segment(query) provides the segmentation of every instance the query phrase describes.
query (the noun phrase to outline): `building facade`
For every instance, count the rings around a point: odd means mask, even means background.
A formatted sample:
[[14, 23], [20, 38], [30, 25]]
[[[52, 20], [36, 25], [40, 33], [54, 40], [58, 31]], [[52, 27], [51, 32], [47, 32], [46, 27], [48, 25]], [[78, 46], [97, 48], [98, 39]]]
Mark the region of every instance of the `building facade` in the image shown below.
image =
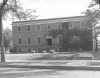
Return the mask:
[[[31, 52], [35, 50], [37, 52], [39, 52], [41, 49], [46, 48], [54, 49], [59, 52], [59, 50], [60, 52], [62, 48], [60, 48], [62, 47], [55, 45], [59, 43], [62, 36], [60, 35], [55, 38], [51, 38], [53, 37], [48, 35], [48, 31], [55, 29], [63, 29], [61, 28], [66, 27], [67, 29], [66, 31], [72, 30], [74, 28], [84, 29], [83, 28], [81, 24], [82, 21], [84, 21], [84, 16], [76, 16], [74, 17], [70, 17], [58, 18], [48, 19], [44, 19], [29, 21], [22, 21], [12, 22], [12, 28], [13, 40], [13, 44], [16, 49], [16, 52]], [[70, 47], [67, 47], [69, 48], [65, 51], [71, 51]], [[91, 49], [92, 51], [92, 47], [91, 45]], [[69, 40], [70, 41], [70, 38], [68, 38]], [[69, 42], [67, 43], [66, 44], [70, 43]], [[92, 32], [91, 33], [92, 35]]]

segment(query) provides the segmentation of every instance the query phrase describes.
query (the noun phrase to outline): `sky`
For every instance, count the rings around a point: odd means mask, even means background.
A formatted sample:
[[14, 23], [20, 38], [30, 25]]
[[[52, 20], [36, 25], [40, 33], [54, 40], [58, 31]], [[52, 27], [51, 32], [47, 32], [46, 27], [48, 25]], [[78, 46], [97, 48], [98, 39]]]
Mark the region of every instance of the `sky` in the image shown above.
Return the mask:
[[[92, 0], [20, 0], [21, 4], [22, 4], [23, 8], [28, 9], [36, 9], [36, 10], [35, 14], [39, 16], [37, 19], [41, 19], [52, 18], [67, 17], [74, 16], [78, 16], [82, 15], [82, 11], [83, 13], [88, 7], [88, 6]], [[3, 22], [4, 28], [8, 27], [11, 28], [11, 26], [12, 20], [8, 20]]]

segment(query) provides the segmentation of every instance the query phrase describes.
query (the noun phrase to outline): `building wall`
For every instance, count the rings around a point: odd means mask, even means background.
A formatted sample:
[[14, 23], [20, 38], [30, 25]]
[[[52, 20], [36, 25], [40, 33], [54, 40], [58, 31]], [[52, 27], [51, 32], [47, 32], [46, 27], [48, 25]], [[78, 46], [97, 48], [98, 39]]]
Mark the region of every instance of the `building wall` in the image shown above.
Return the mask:
[[[70, 30], [69, 27], [68, 23], [71, 22], [73, 23], [74, 27], [79, 28], [80, 28], [81, 23], [80, 20], [81, 22], [80, 18], [79, 20], [74, 21], [76, 20], [72, 21], [74, 20], [70, 21], [68, 21], [60, 22], [56, 21], [51, 23], [52, 22], [48, 23], [50, 22], [45, 23], [47, 22], [39, 24], [40, 23], [37, 23], [32, 25], [30, 22], [30, 25], [26, 25], [27, 23], [26, 22], [22, 22], [22, 24], [18, 25], [20, 24], [16, 24], [16, 26], [12, 26], [13, 40], [13, 44], [17, 49], [17, 53], [19, 48], [20, 49], [23, 51], [21, 52], [27, 52], [27, 49], [30, 48], [33, 50], [36, 50], [36, 52], [38, 48], [42, 46], [44, 46], [42, 45], [46, 43], [46, 41], [45, 37], [47, 33], [49, 30], [47, 29], [47, 25], [50, 24], [52, 29], [58, 29], [58, 24], [60, 23], [62, 26], [63, 28], [65, 26], [67, 29], [68, 32]], [[17, 41], [17, 38], [20, 38], [18, 37], [22, 38], [22, 44], [19, 45]], [[58, 37], [54, 39], [53, 40], [53, 44], [57, 44], [58, 42]], [[38, 36], [42, 37], [41, 38], [41, 43], [39, 44], [37, 44]], [[27, 38], [30, 37], [31, 39], [31, 44], [27, 44]], [[37, 25], [41, 25], [41, 31], [37, 31]], [[19, 25], [21, 28], [21, 32], [17, 32], [17, 29]], [[27, 26], [30, 26], [30, 31], [27, 31]], [[57, 50], [58, 50], [58, 47], [54, 48]]]
[[[49, 24], [40, 24], [41, 26], [41, 31], [37, 31], [37, 25], [31, 25], [30, 28], [32, 30], [28, 31], [27, 30], [27, 26], [29, 25], [25, 26], [20, 26], [21, 28], [21, 32], [18, 32], [17, 30], [18, 26], [13, 26], [12, 28], [13, 32], [12, 30], [13, 36], [13, 45], [17, 47], [17, 52], [20, 47], [22, 50], [22, 52], [27, 52], [27, 49], [30, 48], [34, 50], [34, 49], [37, 50], [37, 48], [42, 46], [42, 44], [46, 42], [45, 39], [45, 37], [47, 33], [49, 30], [47, 29], [47, 25]], [[58, 28], [57, 23], [51, 23], [53, 24], [50, 23], [52, 29], [57, 29]], [[41, 38], [41, 43], [39, 44], [37, 43], [38, 37], [39, 35]], [[28, 37], [31, 38], [31, 43], [29, 44], [27, 44], [27, 39]], [[58, 42], [58, 38], [54, 39], [53, 38], [53, 43], [55, 43], [55, 44]], [[21, 44], [18, 44], [17, 39], [19, 38], [23, 39], [21, 40]]]

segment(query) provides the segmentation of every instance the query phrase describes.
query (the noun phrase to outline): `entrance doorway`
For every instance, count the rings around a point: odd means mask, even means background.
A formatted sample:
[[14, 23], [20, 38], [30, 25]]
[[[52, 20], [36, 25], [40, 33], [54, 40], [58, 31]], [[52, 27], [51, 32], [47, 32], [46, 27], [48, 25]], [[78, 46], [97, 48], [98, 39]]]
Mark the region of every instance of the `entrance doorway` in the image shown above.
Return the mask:
[[52, 38], [47, 38], [47, 44], [48, 46], [52, 46]]

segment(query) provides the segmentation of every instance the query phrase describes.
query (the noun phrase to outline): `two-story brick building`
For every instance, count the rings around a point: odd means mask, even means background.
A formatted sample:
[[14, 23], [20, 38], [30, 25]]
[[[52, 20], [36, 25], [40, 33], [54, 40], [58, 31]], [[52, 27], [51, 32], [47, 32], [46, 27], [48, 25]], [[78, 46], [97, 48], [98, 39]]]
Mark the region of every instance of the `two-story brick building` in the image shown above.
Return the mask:
[[[45, 45], [48, 46], [52, 46], [58, 43], [59, 43], [61, 36], [60, 34], [57, 38], [53, 39], [51, 36], [47, 35], [47, 33], [49, 30], [56, 29], [62, 29], [63, 26], [67, 26], [68, 30], [70, 30], [74, 28], [74, 27], [79, 28], [84, 28], [81, 26], [81, 22], [85, 20], [84, 17], [85, 16], [76, 16], [74, 17], [70, 17], [56, 18], [48, 19], [44, 19], [29, 21], [21, 21], [13, 22], [12, 25], [13, 42], [14, 47], [16, 47], [17, 52], [32, 52], [30, 51], [34, 50], [38, 52], [41, 48], [41, 46]], [[59, 45], [58, 47], [57, 45], [55, 48], [56, 51], [59, 51], [60, 49]]]

